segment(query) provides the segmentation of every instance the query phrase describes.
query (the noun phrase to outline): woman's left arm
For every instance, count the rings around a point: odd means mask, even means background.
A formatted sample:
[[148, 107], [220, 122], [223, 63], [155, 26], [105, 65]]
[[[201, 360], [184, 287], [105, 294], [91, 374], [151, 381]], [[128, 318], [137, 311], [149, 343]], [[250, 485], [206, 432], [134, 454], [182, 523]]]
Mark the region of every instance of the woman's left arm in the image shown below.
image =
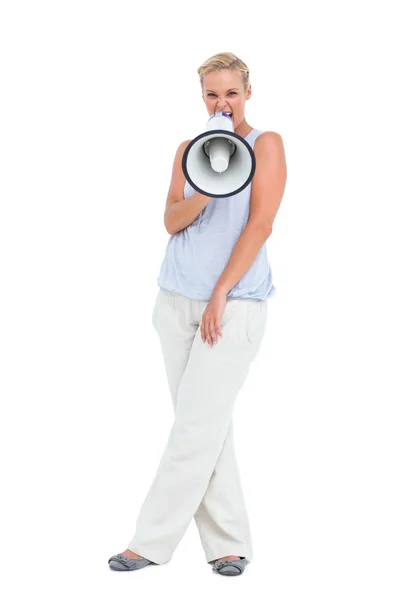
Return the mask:
[[211, 298], [203, 313], [201, 325], [201, 338], [211, 346], [217, 342], [217, 336], [222, 337], [221, 323], [227, 300], [227, 294], [246, 272], [250, 268], [262, 246], [271, 234], [274, 220], [282, 199], [286, 183], [286, 164], [284, 148], [281, 136], [274, 132], [264, 132], [255, 140], [254, 151], [256, 158], [256, 171], [252, 181], [249, 219], [235, 245], [227, 265], [214, 288]]
[[271, 234], [274, 220], [279, 208], [285, 189], [287, 173], [285, 153], [282, 138], [278, 133], [268, 131], [259, 135], [254, 145], [254, 151], [256, 159], [256, 169], [252, 182], [249, 219], [236, 244], [227, 265], [214, 288], [214, 293], [221, 293], [226, 295], [245, 273], [249, 270], [262, 246]]

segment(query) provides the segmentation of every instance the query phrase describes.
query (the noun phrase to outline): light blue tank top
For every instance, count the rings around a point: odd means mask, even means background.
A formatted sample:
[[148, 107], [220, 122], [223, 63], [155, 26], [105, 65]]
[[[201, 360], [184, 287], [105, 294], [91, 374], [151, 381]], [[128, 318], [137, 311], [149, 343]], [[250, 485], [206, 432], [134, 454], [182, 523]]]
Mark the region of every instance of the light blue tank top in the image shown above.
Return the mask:
[[[249, 218], [250, 210], [251, 181], [242, 191], [229, 197], [213, 198], [190, 225], [170, 237], [157, 281], [159, 287], [196, 300], [210, 301], [213, 290], [228, 262], [234, 247]], [[272, 282], [272, 273], [267, 256], [266, 242], [265, 241], [252, 265], [228, 293], [226, 297], [260, 300], [264, 300], [273, 296], [276, 289]], [[254, 148], [254, 142], [263, 131], [254, 128], [244, 139]], [[184, 199], [189, 198], [196, 190], [186, 181], [184, 188]]]

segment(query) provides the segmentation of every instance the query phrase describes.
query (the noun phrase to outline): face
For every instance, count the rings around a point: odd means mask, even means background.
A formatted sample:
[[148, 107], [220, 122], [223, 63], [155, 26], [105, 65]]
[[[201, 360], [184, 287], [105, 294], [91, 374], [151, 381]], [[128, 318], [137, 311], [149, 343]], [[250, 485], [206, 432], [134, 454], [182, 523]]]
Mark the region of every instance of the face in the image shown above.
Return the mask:
[[203, 99], [206, 105], [209, 116], [219, 111], [231, 112], [235, 130], [244, 118], [245, 106], [245, 101], [251, 97], [251, 86], [249, 86], [247, 92], [245, 93], [240, 74], [237, 70], [224, 69], [221, 71], [214, 71], [203, 76]]

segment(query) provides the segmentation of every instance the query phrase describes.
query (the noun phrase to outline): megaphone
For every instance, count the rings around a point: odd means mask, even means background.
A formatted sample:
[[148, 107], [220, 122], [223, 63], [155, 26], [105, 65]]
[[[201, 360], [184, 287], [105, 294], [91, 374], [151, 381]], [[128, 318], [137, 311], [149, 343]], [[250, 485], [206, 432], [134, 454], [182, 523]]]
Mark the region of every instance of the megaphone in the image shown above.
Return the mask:
[[185, 149], [182, 160], [182, 170], [189, 184], [197, 191], [209, 197], [228, 197], [238, 193], [248, 185], [254, 176], [256, 165], [256, 161], [254, 151], [246, 140], [234, 132], [234, 125], [230, 115], [224, 112], [217, 112], [209, 118], [205, 131], [192, 140]]

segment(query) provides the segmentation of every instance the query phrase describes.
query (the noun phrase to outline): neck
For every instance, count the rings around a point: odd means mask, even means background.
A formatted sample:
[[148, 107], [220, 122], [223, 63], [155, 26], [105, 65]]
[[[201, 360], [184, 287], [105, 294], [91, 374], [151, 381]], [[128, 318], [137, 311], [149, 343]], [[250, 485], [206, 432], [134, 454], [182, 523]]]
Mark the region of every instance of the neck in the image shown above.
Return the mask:
[[235, 129], [234, 132], [242, 137], [246, 137], [250, 132], [253, 129], [246, 121], [244, 117], [241, 122], [239, 124]]

